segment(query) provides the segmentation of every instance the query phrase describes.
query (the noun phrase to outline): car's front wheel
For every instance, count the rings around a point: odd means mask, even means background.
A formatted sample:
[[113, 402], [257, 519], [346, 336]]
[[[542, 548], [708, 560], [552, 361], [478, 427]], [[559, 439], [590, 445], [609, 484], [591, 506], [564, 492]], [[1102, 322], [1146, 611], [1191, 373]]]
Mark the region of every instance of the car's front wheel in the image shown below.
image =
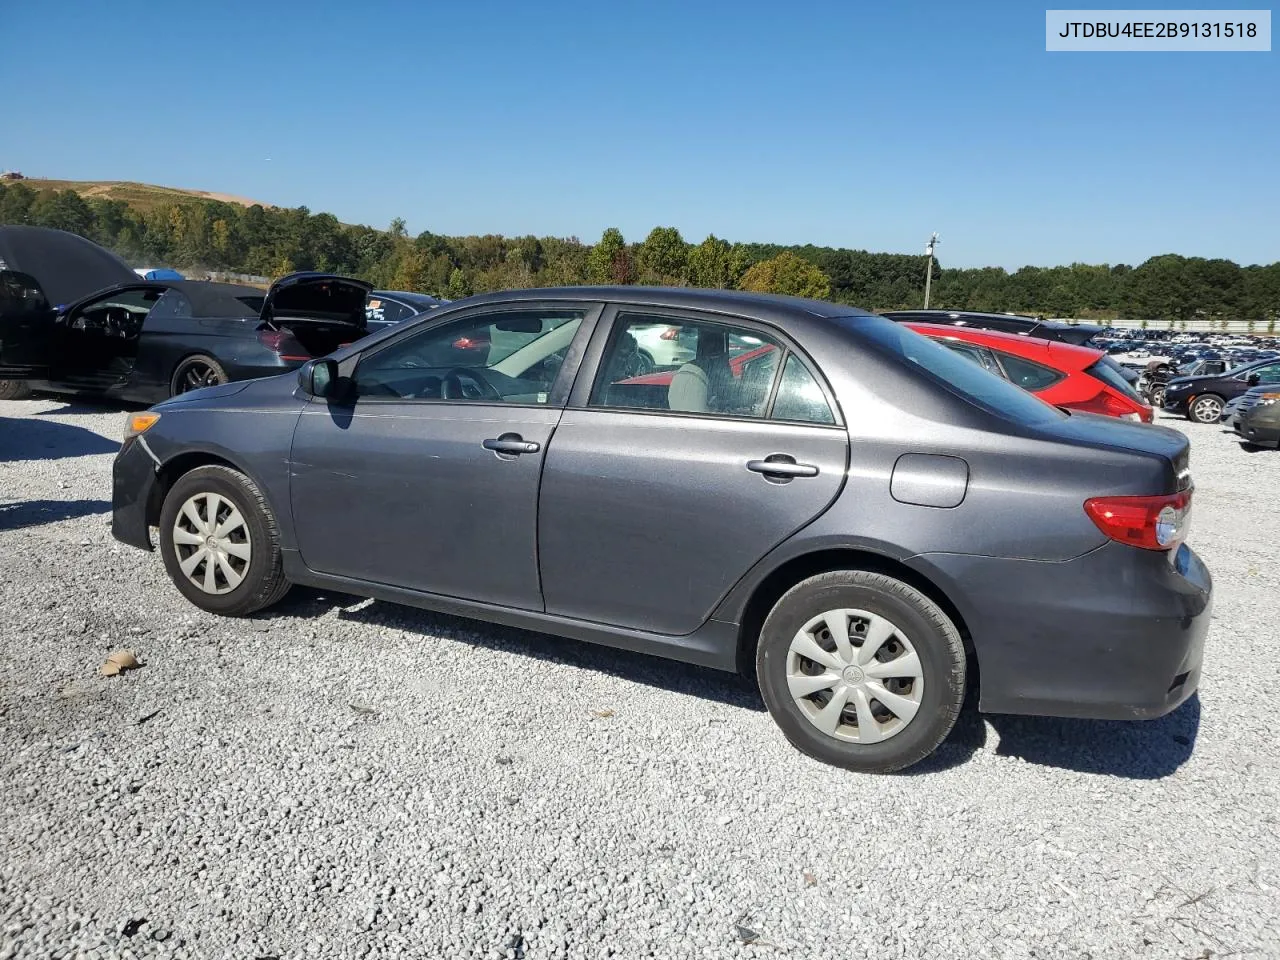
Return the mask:
[[271, 605], [283, 597], [291, 585], [284, 577], [278, 532], [274, 516], [256, 484], [244, 474], [225, 466], [211, 465], [192, 470], [179, 478], [167, 493], [160, 515], [160, 547], [166, 569], [179, 591], [198, 608], [225, 616], [244, 616]]
[[766, 705], [790, 743], [817, 760], [860, 772], [885, 773], [903, 769], [930, 755], [952, 730], [964, 698], [967, 665], [962, 640], [954, 624], [934, 601], [906, 583], [882, 574], [853, 570], [825, 573], [802, 581], [782, 596], [764, 622], [757, 651], [757, 674]]
[[1190, 405], [1188, 409], [1188, 418], [1195, 422], [1206, 424], [1214, 424], [1219, 422], [1224, 407], [1222, 398], [1213, 394], [1206, 394], [1196, 398]]

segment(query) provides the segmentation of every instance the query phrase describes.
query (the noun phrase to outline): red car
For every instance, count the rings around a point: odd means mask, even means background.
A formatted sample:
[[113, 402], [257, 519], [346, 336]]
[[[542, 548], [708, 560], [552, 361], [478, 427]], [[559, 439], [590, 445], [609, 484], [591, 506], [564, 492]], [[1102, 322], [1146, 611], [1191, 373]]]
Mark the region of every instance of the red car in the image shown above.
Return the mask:
[[907, 323], [908, 327], [943, 344], [983, 365], [986, 369], [1028, 390], [1047, 402], [1059, 407], [1151, 423], [1154, 418], [1153, 408], [1143, 401], [1103, 351], [1075, 345], [999, 332], [946, 325]]

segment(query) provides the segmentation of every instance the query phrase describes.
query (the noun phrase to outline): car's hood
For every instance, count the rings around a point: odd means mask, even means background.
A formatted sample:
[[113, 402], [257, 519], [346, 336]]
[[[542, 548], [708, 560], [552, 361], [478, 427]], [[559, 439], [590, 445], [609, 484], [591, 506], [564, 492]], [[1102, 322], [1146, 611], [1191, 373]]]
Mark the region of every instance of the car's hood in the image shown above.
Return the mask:
[[267, 293], [260, 317], [265, 322], [340, 322], [361, 330], [366, 329], [366, 302], [373, 285], [361, 280], [314, 272], [302, 272], [289, 275], [275, 282]]
[[68, 232], [39, 227], [19, 226], [0, 226], [0, 269], [25, 273], [36, 280], [50, 305], [55, 307], [70, 304], [100, 290], [121, 284], [138, 282], [138, 275], [113, 253], [84, 238]]

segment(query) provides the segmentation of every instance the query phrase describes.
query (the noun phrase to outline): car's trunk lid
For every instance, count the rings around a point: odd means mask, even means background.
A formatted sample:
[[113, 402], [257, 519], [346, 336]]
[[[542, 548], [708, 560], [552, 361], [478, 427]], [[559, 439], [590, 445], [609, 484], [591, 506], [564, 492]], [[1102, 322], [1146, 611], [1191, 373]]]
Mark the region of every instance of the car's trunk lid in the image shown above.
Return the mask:
[[1190, 452], [1190, 441], [1183, 433], [1169, 428], [1129, 421], [1114, 417], [1071, 411], [1069, 415], [1055, 422], [1037, 425], [1038, 429], [1063, 442], [1130, 452], [1162, 461], [1166, 467], [1167, 490], [1151, 490], [1151, 494], [1176, 492], [1190, 486], [1189, 456]]
[[322, 356], [363, 336], [367, 328], [366, 304], [372, 285], [362, 280], [321, 273], [305, 272], [288, 275], [275, 282], [266, 295], [260, 317], [263, 324], [272, 329], [289, 331], [311, 356]]

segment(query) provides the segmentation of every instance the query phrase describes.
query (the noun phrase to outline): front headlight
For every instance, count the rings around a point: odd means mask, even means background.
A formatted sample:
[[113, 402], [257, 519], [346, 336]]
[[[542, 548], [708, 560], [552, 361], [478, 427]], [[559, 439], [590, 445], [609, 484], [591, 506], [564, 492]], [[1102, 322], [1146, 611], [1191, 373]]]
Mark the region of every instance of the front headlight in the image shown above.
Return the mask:
[[1273, 404], [1280, 400], [1280, 392], [1274, 392], [1270, 393], [1265, 393], [1260, 396], [1256, 406], [1264, 406]]

